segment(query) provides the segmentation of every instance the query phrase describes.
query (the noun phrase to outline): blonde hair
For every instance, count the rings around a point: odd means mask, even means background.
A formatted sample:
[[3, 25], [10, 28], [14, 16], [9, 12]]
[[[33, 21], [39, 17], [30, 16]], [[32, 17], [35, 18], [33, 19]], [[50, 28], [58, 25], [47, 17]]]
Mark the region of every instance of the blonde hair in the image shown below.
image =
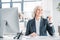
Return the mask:
[[43, 10], [41, 6], [37, 6], [36, 8], [35, 6], [32, 17], [34, 18], [36, 15], [36, 10], [39, 9]]

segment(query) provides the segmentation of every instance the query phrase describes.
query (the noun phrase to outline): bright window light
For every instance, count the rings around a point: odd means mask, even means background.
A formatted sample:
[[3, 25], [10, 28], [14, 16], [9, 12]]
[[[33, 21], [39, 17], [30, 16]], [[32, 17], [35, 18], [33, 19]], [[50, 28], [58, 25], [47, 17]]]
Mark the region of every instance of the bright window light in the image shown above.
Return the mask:
[[13, 2], [18, 1], [23, 1], [21, 0], [12, 0]]
[[19, 3], [13, 3], [13, 7], [17, 7], [18, 8], [18, 12], [21, 12], [21, 4]]
[[41, 4], [41, 2], [25, 2], [24, 5], [24, 12], [26, 16], [24, 17], [32, 18], [33, 17], [32, 12], [33, 14], [34, 9], [36, 6], [40, 6]]
[[10, 2], [12, 0], [0, 0], [3, 2]]
[[10, 8], [10, 4], [8, 3], [4, 4], [2, 4], [2, 8]]
[[24, 11], [27, 12], [32, 12], [36, 6], [42, 6], [41, 2], [25, 2], [24, 5]]

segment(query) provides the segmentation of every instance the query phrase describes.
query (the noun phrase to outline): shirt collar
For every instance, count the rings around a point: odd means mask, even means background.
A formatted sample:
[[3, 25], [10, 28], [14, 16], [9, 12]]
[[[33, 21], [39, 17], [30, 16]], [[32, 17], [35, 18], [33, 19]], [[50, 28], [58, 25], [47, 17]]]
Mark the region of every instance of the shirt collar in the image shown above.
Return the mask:
[[38, 21], [37, 19], [36, 21], [36, 17], [35, 20], [36, 22], [37, 20], [37, 22], [41, 20], [41, 16]]

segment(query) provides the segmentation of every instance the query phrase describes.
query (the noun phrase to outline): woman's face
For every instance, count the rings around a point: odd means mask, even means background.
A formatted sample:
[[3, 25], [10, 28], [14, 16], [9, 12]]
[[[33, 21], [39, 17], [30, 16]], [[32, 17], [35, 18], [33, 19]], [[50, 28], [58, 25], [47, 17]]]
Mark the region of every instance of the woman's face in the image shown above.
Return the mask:
[[36, 10], [36, 16], [40, 16], [38, 17], [42, 16], [42, 8], [41, 10], [40, 8]]

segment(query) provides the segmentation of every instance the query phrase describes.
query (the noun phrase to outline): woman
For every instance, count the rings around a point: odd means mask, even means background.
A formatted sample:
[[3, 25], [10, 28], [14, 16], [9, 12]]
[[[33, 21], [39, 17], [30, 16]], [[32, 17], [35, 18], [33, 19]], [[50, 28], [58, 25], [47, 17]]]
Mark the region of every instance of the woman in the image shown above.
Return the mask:
[[47, 32], [52, 36], [53, 36], [55, 31], [54, 30], [54, 26], [53, 26], [50, 18], [49, 21], [46, 19], [42, 18], [43, 10], [41, 6], [37, 6], [35, 9], [34, 14], [35, 15], [33, 19], [29, 20], [27, 24], [26, 35], [29, 35], [33, 37], [36, 36], [47, 36]]

